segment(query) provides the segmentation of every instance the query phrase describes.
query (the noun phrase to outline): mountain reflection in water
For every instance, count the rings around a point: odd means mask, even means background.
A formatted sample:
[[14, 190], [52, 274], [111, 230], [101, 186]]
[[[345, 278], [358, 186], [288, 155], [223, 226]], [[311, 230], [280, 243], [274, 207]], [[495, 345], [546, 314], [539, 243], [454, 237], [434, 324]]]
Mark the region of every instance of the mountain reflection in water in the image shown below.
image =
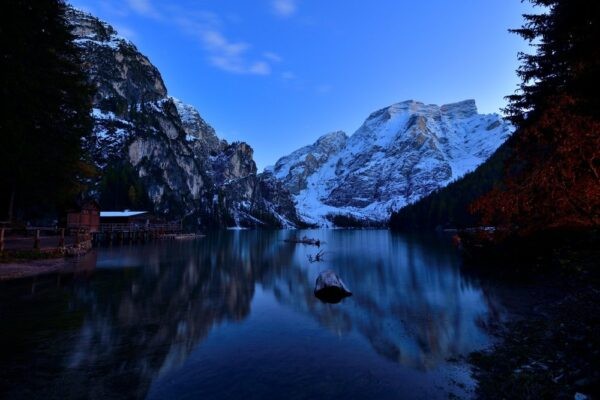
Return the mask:
[[[201, 239], [98, 249], [81, 261], [94, 271], [66, 280], [53, 276], [3, 284], [0, 288], [0, 316], [2, 320], [0, 339], [0, 397], [28, 398], [35, 397], [53, 398], [76, 397], [75, 392], [91, 398], [124, 397], [144, 398], [167, 376], [182, 369], [192, 354], [212, 345], [203, 343], [210, 336], [217, 343], [221, 334], [233, 343], [246, 343], [262, 356], [259, 363], [279, 362], [268, 355], [269, 342], [263, 338], [276, 331], [287, 337], [286, 341], [300, 347], [285, 354], [288, 360], [309, 383], [318, 379], [319, 370], [312, 377], [305, 352], [301, 349], [303, 327], [315, 324], [309, 340], [326, 342], [331, 337], [345, 337], [360, 350], [360, 341], [366, 341], [372, 353], [393, 365], [368, 360], [376, 377], [380, 368], [390, 369], [386, 376], [396, 377], [398, 369], [419, 371], [423, 377], [450, 359], [463, 355], [489, 342], [481, 326], [498, 317], [494, 297], [460, 275], [457, 255], [443, 241], [430, 237], [408, 237], [384, 231], [359, 231], [321, 230], [300, 233], [321, 239], [325, 253], [323, 262], [308, 263], [308, 255], [315, 253], [316, 247], [286, 243], [284, 239], [299, 235], [292, 231], [229, 231], [212, 233]], [[316, 276], [326, 268], [335, 271], [354, 294], [338, 304], [324, 304], [313, 293]], [[242, 331], [241, 326], [251, 323], [253, 312], [258, 317], [270, 313], [265, 320]], [[167, 387], [153, 396], [183, 397]], [[204, 365], [202, 372], [216, 378], [219, 372]], [[244, 364], [244, 354], [240, 354], [235, 363]], [[255, 363], [256, 353], [246, 362]], [[211, 398], [210, 391], [199, 393]], [[194, 363], [184, 371], [194, 370]]]

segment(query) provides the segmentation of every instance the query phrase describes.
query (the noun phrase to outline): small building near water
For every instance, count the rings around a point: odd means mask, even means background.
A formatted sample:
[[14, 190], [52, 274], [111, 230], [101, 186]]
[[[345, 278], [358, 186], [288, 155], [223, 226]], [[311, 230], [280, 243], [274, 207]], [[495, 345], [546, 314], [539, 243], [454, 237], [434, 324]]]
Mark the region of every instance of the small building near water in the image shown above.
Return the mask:
[[76, 207], [67, 211], [67, 229], [85, 229], [91, 232], [95, 232], [99, 230], [100, 220], [100, 205], [94, 200], [89, 200], [83, 202]]
[[163, 218], [158, 217], [147, 211], [139, 211], [126, 210], [122, 211], [100, 211], [100, 232], [125, 232], [150, 231], [164, 233], [168, 233], [181, 231], [181, 222], [165, 222]]

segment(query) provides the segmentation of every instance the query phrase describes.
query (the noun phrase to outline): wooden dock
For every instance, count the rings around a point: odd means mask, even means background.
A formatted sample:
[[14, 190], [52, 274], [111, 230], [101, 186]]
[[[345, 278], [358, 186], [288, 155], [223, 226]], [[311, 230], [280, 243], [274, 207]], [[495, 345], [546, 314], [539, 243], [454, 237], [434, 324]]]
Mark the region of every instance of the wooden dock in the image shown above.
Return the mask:
[[93, 246], [104, 245], [141, 243], [161, 239], [186, 239], [198, 236], [190, 234], [183, 234], [181, 225], [178, 221], [170, 223], [146, 224], [125, 223], [127, 224], [111, 223], [100, 224], [99, 229], [92, 232], [84, 228], [31, 227], [17, 233], [13, 232], [10, 228], [0, 227], [0, 253], [11, 253], [35, 251], [60, 255], [73, 255], [85, 253]]
[[167, 238], [173, 235], [180, 235], [182, 231], [181, 223], [176, 222], [170, 223], [146, 224], [124, 223], [101, 223], [98, 231], [92, 233], [92, 241], [94, 245], [103, 244], [108, 244], [141, 243], [156, 239]]

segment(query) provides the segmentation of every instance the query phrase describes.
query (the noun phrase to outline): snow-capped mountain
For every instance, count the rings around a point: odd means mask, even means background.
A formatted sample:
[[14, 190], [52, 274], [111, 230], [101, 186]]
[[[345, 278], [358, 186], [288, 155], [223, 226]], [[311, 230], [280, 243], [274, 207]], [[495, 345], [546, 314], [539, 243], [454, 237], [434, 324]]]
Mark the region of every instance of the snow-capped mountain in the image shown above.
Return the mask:
[[117, 166], [120, 170], [132, 169], [142, 185], [156, 212], [170, 218], [184, 218], [191, 225], [247, 226], [294, 226], [299, 222], [290, 193], [270, 173], [257, 174], [252, 148], [247, 143], [235, 142], [230, 144], [218, 138], [213, 128], [205, 122], [195, 108], [169, 96], [159, 71], [131, 42], [119, 36], [111, 26], [86, 13], [70, 8], [68, 15], [76, 43], [82, 50], [83, 64], [91, 82], [97, 89], [93, 100], [94, 134], [89, 140], [88, 146], [94, 162], [101, 171]]
[[349, 215], [363, 220], [382, 221], [389, 217], [390, 211], [411, 203], [471, 171], [488, 158], [511, 134], [513, 128], [497, 114], [479, 115], [473, 99], [440, 106], [410, 100], [395, 104], [372, 113], [358, 130], [349, 137], [343, 132], [335, 132], [324, 135], [311, 145], [302, 148], [278, 160], [274, 166], [267, 168], [294, 196], [299, 214], [305, 221], [329, 226], [333, 215]]

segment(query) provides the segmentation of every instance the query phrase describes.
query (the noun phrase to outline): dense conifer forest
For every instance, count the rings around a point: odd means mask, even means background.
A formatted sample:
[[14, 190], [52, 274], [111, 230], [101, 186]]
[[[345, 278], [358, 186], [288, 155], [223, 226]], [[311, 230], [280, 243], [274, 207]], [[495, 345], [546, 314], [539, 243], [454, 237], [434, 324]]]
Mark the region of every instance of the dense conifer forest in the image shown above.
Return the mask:
[[42, 216], [64, 207], [81, 192], [87, 178], [94, 172], [83, 149], [86, 138], [91, 134], [92, 122], [90, 114], [93, 89], [88, 84], [81, 66], [81, 59], [65, 16], [66, 4], [59, 0], [33, 2], [25, 0], [12, 0], [2, 4], [0, 43], [3, 52], [0, 60], [3, 77], [0, 91], [3, 102], [0, 113], [0, 220]]

